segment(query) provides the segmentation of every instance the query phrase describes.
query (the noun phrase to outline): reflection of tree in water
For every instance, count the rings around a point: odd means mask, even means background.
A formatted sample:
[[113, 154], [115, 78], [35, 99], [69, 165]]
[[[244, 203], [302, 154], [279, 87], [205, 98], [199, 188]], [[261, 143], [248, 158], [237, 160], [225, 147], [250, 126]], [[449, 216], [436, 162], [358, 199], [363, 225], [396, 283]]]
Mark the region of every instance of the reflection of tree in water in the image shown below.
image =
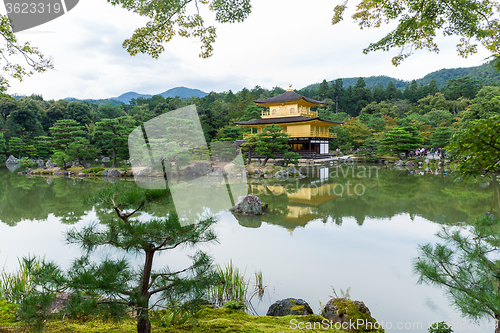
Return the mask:
[[82, 203], [82, 196], [90, 191], [94, 191], [102, 182], [96, 183], [89, 180], [83, 180], [67, 178], [55, 178], [50, 181], [41, 177], [28, 178], [27, 176], [8, 172], [6, 169], [0, 169], [0, 221], [9, 225], [13, 226], [22, 220], [37, 220], [42, 221], [47, 219], [50, 213], [61, 219], [63, 223], [69, 224], [78, 222], [88, 208]]
[[[335, 183], [342, 185], [351, 184], [351, 196], [345, 191], [341, 195], [327, 198], [324, 194], [312, 196], [309, 201], [300, 201], [292, 195], [296, 188], [286, 191], [288, 195], [273, 196], [273, 203], [269, 202], [269, 210], [262, 220], [269, 223], [282, 225], [288, 229], [292, 229], [298, 226], [304, 226], [310, 221], [319, 219], [325, 223], [331, 221], [340, 226], [346, 218], [354, 218], [359, 225], [363, 224], [366, 218], [390, 218], [400, 214], [409, 214], [413, 220], [416, 215], [440, 224], [455, 224], [459, 222], [470, 222], [472, 218], [480, 215], [487, 211], [492, 211], [492, 193], [497, 193], [493, 183], [482, 187], [477, 184], [465, 184], [443, 175], [426, 174], [422, 175], [406, 170], [396, 171], [379, 169], [378, 176], [359, 178], [351, 172], [340, 173], [341, 177], [331, 177], [322, 181], [312, 176], [298, 182], [299, 186], [303, 184], [310, 188], [314, 181], [318, 187], [332, 187]], [[293, 220], [290, 212], [299, 206], [304, 212], [309, 208], [310, 213], [299, 216]], [[353, 194], [352, 190], [357, 183], [364, 187], [364, 193], [360, 195]], [[499, 211], [499, 197], [495, 194], [493, 198], [494, 210]], [[268, 196], [261, 195], [254, 189], [255, 194], [259, 195], [263, 201], [269, 201]]]

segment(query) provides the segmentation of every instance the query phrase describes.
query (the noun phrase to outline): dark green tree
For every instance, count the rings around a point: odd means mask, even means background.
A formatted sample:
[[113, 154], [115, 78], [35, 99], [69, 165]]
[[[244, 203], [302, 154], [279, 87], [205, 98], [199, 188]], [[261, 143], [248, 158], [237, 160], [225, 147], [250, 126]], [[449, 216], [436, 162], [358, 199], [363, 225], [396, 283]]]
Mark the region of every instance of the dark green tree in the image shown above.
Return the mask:
[[260, 119], [261, 117], [263, 108], [255, 104], [250, 104], [243, 112], [243, 114], [239, 121], [246, 121]]
[[421, 146], [422, 142], [421, 138], [419, 137], [418, 132], [416, 128], [412, 126], [406, 126], [404, 127], [396, 127], [386, 132], [380, 142], [380, 146], [386, 150], [393, 150], [400, 159], [403, 160], [401, 153], [404, 152], [408, 156], [409, 151], [417, 148]]
[[287, 152], [290, 148], [288, 142], [289, 134], [282, 132], [282, 129], [279, 125], [274, 124], [270, 125], [266, 125], [258, 135], [258, 141], [255, 149], [260, 155], [265, 157], [263, 163], [262, 161], [262, 166], [265, 166], [269, 158], [275, 158], [275, 154], [283, 154]]
[[328, 97], [329, 85], [325, 78], [319, 85], [317, 95], [320, 100], [323, 100], [327, 98]]
[[77, 137], [82, 137], [85, 135], [85, 131], [83, 129], [76, 120], [70, 119], [57, 120], [53, 127], [50, 128], [50, 132], [53, 138], [52, 142], [55, 150], [66, 151], [70, 143]]
[[442, 127], [437, 127], [432, 133], [430, 138], [431, 142], [430, 143], [432, 147], [441, 149], [441, 157], [443, 160], [444, 156], [444, 149], [443, 149], [450, 141], [453, 134], [452, 128], [448, 127], [440, 126]]
[[17, 101], [13, 98], [9, 96], [5, 97], [0, 98], [0, 115], [3, 119], [4, 124], [11, 112], [17, 108]]
[[131, 117], [124, 116], [113, 119], [104, 119], [100, 122], [96, 123], [93, 133], [94, 140], [103, 144], [105, 149], [110, 149], [112, 153], [112, 167], [116, 167], [116, 160], [118, 155], [123, 158], [127, 159], [128, 153], [128, 149], [127, 144], [128, 136], [135, 126], [135, 123]]
[[53, 138], [52, 141], [54, 154], [52, 159], [55, 160], [58, 165], [65, 169], [67, 168], [67, 163], [70, 162], [69, 145], [80, 137], [84, 137], [85, 133], [84, 131], [77, 121], [72, 119], [63, 119], [57, 121], [50, 129]]
[[479, 119], [487, 119], [493, 116], [500, 115], [500, 86], [486, 86], [481, 89], [477, 94], [475, 98], [471, 102], [470, 107], [466, 109], [460, 121], [461, 128], [466, 128], [471, 121]]
[[3, 133], [0, 133], [0, 163], [1, 163], [6, 160], [7, 157], [6, 156], [7, 151], [6, 146], [6, 142]]
[[429, 93], [430, 95], [434, 95], [439, 92], [439, 88], [435, 80], [433, 78], [429, 84]]
[[24, 152], [26, 148], [26, 144], [21, 138], [15, 137], [11, 137], [9, 140], [9, 153], [13, 155], [17, 155], [19, 159], [20, 157], [22, 152]]
[[374, 101], [378, 103], [386, 99], [386, 93], [382, 86], [378, 85], [374, 85], [374, 86], [372, 89], [372, 93]]
[[453, 136], [449, 145], [445, 147], [449, 154], [460, 161], [457, 168], [461, 175], [466, 179], [489, 173], [494, 174], [500, 174], [500, 116], [495, 116], [488, 119], [483, 119], [472, 122], [470, 126], [465, 130], [459, 131]]
[[65, 118], [75, 120], [82, 128], [86, 124], [90, 124], [92, 120], [91, 108], [87, 103], [75, 101], [73, 101], [67, 104], [65, 114]]
[[301, 157], [301, 155], [295, 152], [289, 151], [288, 151], [283, 155], [284, 165], [285, 167], [289, 165], [287, 164], [292, 164], [297, 165], [299, 161], [298, 161]]
[[11, 111], [8, 117], [7, 116], [6, 126], [9, 130], [9, 135], [12, 136], [22, 137], [24, 140], [29, 141], [34, 137], [42, 134], [43, 130], [40, 120], [40, 107], [35, 101], [29, 98], [24, 98], [19, 100], [15, 109]]
[[449, 100], [456, 100], [460, 98], [475, 99], [476, 95], [481, 88], [481, 85], [479, 81], [468, 76], [457, 78], [448, 80], [447, 85], [444, 89], [444, 93]]
[[398, 90], [394, 84], [393, 81], [390, 81], [385, 91], [385, 95], [387, 99], [392, 100], [397, 98], [398, 94]]
[[67, 152], [73, 160], [76, 159], [81, 165], [85, 167], [87, 158], [93, 158], [99, 154], [99, 149], [92, 145], [90, 143], [88, 139], [84, 137], [76, 137], [68, 146]]
[[53, 150], [52, 137], [43, 136], [39, 136], [34, 138], [35, 146], [38, 155], [37, 156], [43, 159], [47, 159], [48, 158], [53, 154]]
[[251, 163], [252, 156], [256, 149], [259, 138], [256, 134], [252, 134], [254, 135], [249, 135], [244, 139], [247, 141], [240, 146], [242, 150], [242, 151], [247, 153], [247, 164]]

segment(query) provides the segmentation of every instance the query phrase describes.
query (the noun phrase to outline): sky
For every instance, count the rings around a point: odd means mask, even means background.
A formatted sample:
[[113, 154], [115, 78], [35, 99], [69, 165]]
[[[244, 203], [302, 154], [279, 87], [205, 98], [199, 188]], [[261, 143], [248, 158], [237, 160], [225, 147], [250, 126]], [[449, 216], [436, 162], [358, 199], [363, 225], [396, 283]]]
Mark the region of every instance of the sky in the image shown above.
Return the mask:
[[[479, 46], [479, 53], [466, 59], [458, 57], [455, 47], [458, 37], [436, 38], [441, 50], [438, 55], [427, 51], [418, 51], [396, 68], [391, 63], [392, 57], [398, 54], [398, 50], [363, 54], [363, 48], [385, 36], [394, 26], [389, 25], [378, 28], [361, 30], [351, 18], [355, 1], [351, 3], [345, 19], [339, 25], [331, 26], [331, 20], [336, 2], [329, 0], [300, 1], [296, 0], [252, 0], [252, 13], [243, 23], [218, 25], [213, 57], [206, 59], [199, 58], [201, 43], [195, 39], [176, 37], [165, 45], [165, 52], [156, 60], [147, 55], [130, 56], [122, 46], [123, 41], [131, 36], [134, 30], [145, 25], [147, 19], [118, 7], [113, 6], [104, 0], [80, 0], [77, 6], [62, 16], [44, 24], [15, 34], [20, 41], [28, 41], [54, 62], [55, 69], [29, 77], [20, 82], [12, 80], [8, 93], [24, 95], [39, 94], [46, 100], [70, 97], [82, 99], [97, 99], [115, 97], [130, 91], [145, 94], [158, 94], [172, 88], [182, 86], [209, 92], [238, 91], [245, 87], [251, 89], [257, 85], [269, 89], [276, 86], [287, 88], [290, 83], [294, 89], [300, 89], [310, 84], [345, 77], [363, 77], [383, 75], [405, 80], [418, 79], [431, 72], [444, 68], [469, 67], [481, 65], [490, 54]], [[211, 20], [211, 13], [206, 13], [207, 22]], [[1, 13], [6, 14], [5, 7], [0, 5]]]

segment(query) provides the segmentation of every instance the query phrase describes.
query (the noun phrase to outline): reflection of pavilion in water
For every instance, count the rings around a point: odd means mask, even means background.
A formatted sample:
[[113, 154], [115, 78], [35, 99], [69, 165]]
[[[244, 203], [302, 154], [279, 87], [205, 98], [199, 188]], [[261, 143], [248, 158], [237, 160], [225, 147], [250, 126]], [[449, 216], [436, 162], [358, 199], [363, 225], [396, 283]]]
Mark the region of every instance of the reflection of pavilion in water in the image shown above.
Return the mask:
[[324, 213], [319, 213], [317, 208], [324, 203], [343, 196], [339, 190], [336, 182], [329, 183], [323, 179], [318, 179], [313, 181], [308, 180], [303, 182], [299, 180], [280, 183], [269, 184], [265, 183], [249, 183], [249, 193], [258, 196], [264, 202], [268, 203], [269, 207], [262, 219], [268, 223], [281, 225], [290, 230], [292, 230], [299, 226], [304, 226], [310, 221], [324, 217]]

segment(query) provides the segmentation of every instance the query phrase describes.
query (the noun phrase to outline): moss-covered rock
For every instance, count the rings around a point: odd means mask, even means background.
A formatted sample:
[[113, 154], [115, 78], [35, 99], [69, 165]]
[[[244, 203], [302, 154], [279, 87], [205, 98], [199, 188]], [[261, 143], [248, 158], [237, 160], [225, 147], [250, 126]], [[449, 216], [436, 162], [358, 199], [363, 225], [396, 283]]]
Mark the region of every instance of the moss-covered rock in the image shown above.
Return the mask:
[[301, 299], [288, 298], [286, 299], [280, 300], [271, 305], [267, 313], [268, 316], [276, 316], [297, 315], [310, 315], [314, 313], [311, 308], [307, 302]]
[[322, 309], [322, 316], [335, 323], [356, 323], [356, 329], [350, 331], [355, 332], [384, 332], [384, 330], [371, 315], [371, 314], [367, 306], [362, 301], [355, 301], [345, 298], [331, 298]]

